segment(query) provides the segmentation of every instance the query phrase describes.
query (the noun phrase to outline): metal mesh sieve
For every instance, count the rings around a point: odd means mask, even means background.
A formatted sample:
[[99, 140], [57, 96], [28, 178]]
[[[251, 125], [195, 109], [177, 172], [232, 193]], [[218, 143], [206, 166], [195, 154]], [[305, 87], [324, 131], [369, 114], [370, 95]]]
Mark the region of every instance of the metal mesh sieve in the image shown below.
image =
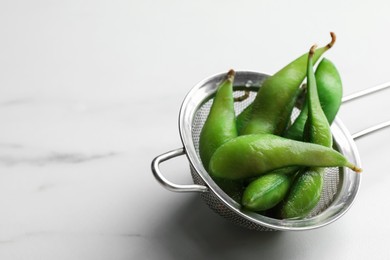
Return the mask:
[[[200, 132], [207, 117], [218, 85], [227, 73], [220, 73], [202, 81], [192, 88], [183, 101], [179, 116], [179, 129], [183, 147], [158, 156], [152, 161], [152, 170], [155, 177], [165, 188], [177, 192], [198, 192], [208, 206], [218, 214], [236, 224], [250, 229], [259, 230], [307, 230], [321, 227], [331, 223], [343, 215], [351, 206], [357, 194], [360, 182], [361, 174], [357, 174], [347, 168], [327, 168], [324, 177], [324, 184], [320, 201], [308, 216], [302, 219], [289, 219], [283, 220], [272, 218], [246, 210], [230, 197], [213, 181], [204, 168], [200, 160], [198, 147]], [[356, 134], [352, 137], [350, 133], [337, 117], [331, 127], [334, 140], [334, 148], [340, 152], [351, 162], [361, 168], [359, 155], [353, 138], [357, 138], [373, 131], [389, 126], [388, 122]], [[181, 155], [186, 155], [190, 165], [191, 174], [194, 184], [188, 185], [181, 185], [173, 183], [166, 179], [160, 171], [158, 166], [162, 162]], [[237, 71], [234, 82], [235, 86], [234, 96], [241, 96], [244, 88], [252, 91], [249, 98], [241, 102], [235, 103], [235, 110], [237, 114], [252, 102], [259, 87], [268, 75], [256, 72], [244, 71]], [[372, 93], [389, 86], [390, 85], [376, 87], [370, 91], [359, 94], [343, 101], [348, 101], [357, 97]], [[299, 111], [295, 110], [292, 116], [293, 121]]]
[[[320, 200], [316, 207], [309, 213], [307, 217], [312, 217], [322, 212], [330, 205], [333, 200], [339, 189], [340, 176], [342, 172], [342, 168], [334, 167], [326, 168], [324, 176], [324, 183]], [[194, 119], [192, 123], [192, 137], [194, 145], [195, 151], [200, 159], [199, 150], [199, 139], [200, 133], [206, 120], [210, 110], [214, 98], [210, 98], [207, 102], [200, 106], [198, 110], [196, 111]], [[249, 97], [243, 101], [234, 103], [235, 109], [237, 115], [250, 104], [252, 103], [256, 95], [256, 91], [252, 90], [250, 93]], [[201, 184], [199, 178], [193, 177], [197, 175], [195, 171], [191, 167], [194, 183]], [[294, 120], [299, 114], [299, 110], [295, 108], [290, 119]], [[237, 97], [244, 95], [244, 91], [238, 90], [234, 92], [234, 96]], [[211, 204], [211, 208], [215, 208], [215, 206]], [[207, 200], [204, 195], [202, 197]]]

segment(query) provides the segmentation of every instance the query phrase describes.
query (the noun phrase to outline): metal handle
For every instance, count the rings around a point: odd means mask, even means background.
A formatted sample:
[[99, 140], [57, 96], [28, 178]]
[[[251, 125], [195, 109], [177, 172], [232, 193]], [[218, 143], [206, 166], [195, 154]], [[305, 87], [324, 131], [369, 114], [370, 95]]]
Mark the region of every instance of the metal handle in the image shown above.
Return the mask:
[[390, 87], [390, 82], [387, 82], [380, 85], [373, 87], [354, 93], [342, 98], [342, 103], [346, 103], [348, 102], [356, 99], [362, 97], [378, 92], [386, 89]]
[[173, 150], [158, 156], [152, 161], [151, 168], [155, 178], [162, 186], [171, 191], [178, 192], [207, 192], [208, 188], [205, 186], [193, 184], [191, 185], [181, 185], [173, 183], [166, 179], [162, 174], [159, 168], [160, 163], [178, 156], [185, 155], [185, 151], [184, 148], [178, 148], [180, 149]]
[[386, 121], [374, 126], [367, 128], [356, 133], [352, 135], [352, 137], [355, 141], [356, 140], [371, 133], [378, 131], [390, 126], [390, 121]]
[[[343, 104], [356, 99], [384, 90], [390, 87], [390, 82], [388, 82], [380, 85], [363, 90], [352, 94], [342, 98], [342, 102]], [[390, 121], [386, 121], [377, 125], [367, 128], [352, 135], [352, 138], [356, 140], [371, 133], [375, 132], [390, 126]]]

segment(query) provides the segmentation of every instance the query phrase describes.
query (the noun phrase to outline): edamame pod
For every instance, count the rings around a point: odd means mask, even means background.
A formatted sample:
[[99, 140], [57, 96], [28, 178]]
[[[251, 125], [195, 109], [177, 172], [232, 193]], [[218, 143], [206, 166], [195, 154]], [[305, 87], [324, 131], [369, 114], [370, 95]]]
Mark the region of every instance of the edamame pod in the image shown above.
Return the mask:
[[[306, 171], [304, 170], [300, 172], [294, 182], [281, 210], [281, 214], [282, 218], [300, 218], [306, 216], [317, 204], [320, 199], [321, 192], [323, 185], [323, 175], [326, 168], [312, 167]], [[312, 58], [315, 51], [315, 45], [310, 49], [307, 66], [307, 81], [308, 91], [307, 96], [308, 118], [308, 126], [309, 136], [312, 143], [321, 145], [325, 147], [332, 148], [332, 136], [328, 120], [321, 106], [317, 89], [316, 80], [313, 70], [313, 63]]]
[[250, 104], [243, 110], [242, 110], [240, 114], [239, 113], [236, 119], [236, 125], [238, 134], [240, 134], [241, 133], [243, 128], [247, 123], [250, 119], [252, 107], [253, 107], [252, 104]]
[[285, 197], [288, 192], [295, 177], [297, 172], [301, 169], [299, 166], [291, 166], [289, 167], [281, 168], [267, 173], [261, 176], [250, 182], [243, 192], [241, 203], [246, 207], [251, 210], [256, 211], [260, 211], [267, 210], [273, 207], [281, 202]]
[[289, 194], [286, 199], [283, 203], [281, 210], [281, 217], [285, 219], [289, 219], [300, 218], [305, 217], [317, 205], [321, 195], [321, 191], [323, 186], [323, 176], [321, 172], [321, 168], [311, 168], [307, 170], [302, 170], [305, 172], [300, 172], [298, 176], [292, 186]]
[[[241, 135], [244, 127], [245, 127], [250, 120], [251, 119], [251, 115], [253, 104], [253, 103], [249, 105], [237, 116], [236, 121], [237, 131], [239, 135]], [[296, 104], [297, 100], [302, 94], [304, 88], [298, 88], [292, 98], [287, 105], [289, 110], [292, 110], [293, 108]]]
[[[342, 83], [340, 75], [337, 69], [333, 63], [329, 59], [324, 58], [319, 64], [316, 70], [315, 76], [319, 99], [323, 110], [328, 121], [330, 125], [331, 125], [340, 107], [342, 98]], [[308, 116], [308, 105], [306, 100], [302, 109], [300, 113], [294, 122], [291, 127], [289, 127], [284, 136], [291, 139], [298, 140], [302, 140], [303, 138], [304, 127]]]
[[320, 98], [320, 103], [330, 125], [331, 125], [338, 112], [342, 102], [342, 97], [343, 93], [342, 88], [342, 81], [339, 73], [335, 65], [328, 59], [324, 58], [319, 64], [316, 71], [315, 77], [318, 90], [318, 94]]
[[310, 140], [312, 143], [321, 145], [327, 147], [331, 148], [333, 139], [329, 123], [320, 103], [316, 82], [316, 79], [313, 70], [313, 57], [315, 53], [316, 44], [310, 50], [308, 58], [307, 67], [307, 84], [308, 94], [307, 92], [308, 100], [308, 123], [307, 121], [309, 132]]
[[246, 188], [243, 193], [241, 202], [243, 206], [251, 210], [256, 211], [260, 211], [267, 210], [277, 205], [285, 196], [289, 189], [294, 178], [295, 174], [284, 174], [276, 173], [272, 172], [258, 178], [250, 183]]
[[[288, 106], [290, 101], [306, 76], [306, 66], [308, 54], [306, 53], [295, 60], [270, 77], [265, 80], [262, 86], [259, 90], [254, 101], [250, 120], [244, 128], [242, 134], [270, 133], [279, 135], [283, 133], [289, 121], [293, 107]], [[335, 42], [335, 34], [331, 32], [332, 39], [331, 43], [319, 49], [313, 58], [315, 63], [320, 58], [322, 54], [332, 47]]]
[[234, 107], [233, 88], [233, 84], [235, 73], [232, 69], [227, 74], [226, 79], [219, 85], [208, 116], [204, 124], [200, 134], [199, 147], [199, 152], [201, 160], [206, 170], [208, 170], [209, 160], [217, 148], [227, 141], [237, 136]]
[[227, 195], [238, 203], [242, 202], [241, 201], [242, 195], [245, 188], [244, 181], [242, 180], [231, 180], [222, 178], [218, 178], [212, 177], [215, 182]]
[[221, 145], [215, 152], [211, 158], [209, 165], [209, 172], [211, 176], [229, 179], [242, 179], [259, 176], [267, 172], [280, 168], [290, 166], [316, 166], [320, 167], [345, 166], [357, 171], [361, 170], [351, 163], [340, 153], [330, 148], [319, 145], [297, 141], [270, 134], [253, 134], [247, 135], [239, 136]]

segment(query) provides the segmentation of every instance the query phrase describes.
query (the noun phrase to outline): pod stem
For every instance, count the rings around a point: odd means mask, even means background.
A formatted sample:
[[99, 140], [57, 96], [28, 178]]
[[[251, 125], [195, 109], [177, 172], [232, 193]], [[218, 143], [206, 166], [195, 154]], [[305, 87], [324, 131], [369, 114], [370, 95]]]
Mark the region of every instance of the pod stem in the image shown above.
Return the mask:
[[362, 168], [361, 168], [357, 166], [352, 163], [349, 162], [348, 165], [345, 165], [352, 170], [357, 173], [361, 173], [363, 171]]
[[236, 97], [234, 97], [234, 102], [240, 102], [245, 100], [249, 97], [250, 93], [250, 92], [249, 90], [245, 90], [244, 94], [240, 96]]
[[233, 82], [235, 74], [235, 71], [232, 69], [230, 69], [227, 74], [227, 80], [231, 81], [232, 82]]
[[331, 38], [332, 38], [330, 43], [328, 43], [326, 47], [327, 47], [327, 49], [333, 48], [331, 47], [335, 44], [336, 40], [336, 34], [334, 32], [330, 32]]
[[317, 48], [317, 45], [315, 44], [310, 48], [309, 53], [309, 58], [312, 58], [314, 56], [316, 48]]
[[356, 166], [352, 166], [354, 167], [351, 169], [357, 173], [361, 173], [363, 171], [362, 168]]
[[[234, 102], [240, 102], [245, 100], [249, 97], [250, 93], [249, 90], [245, 90], [245, 92], [242, 96], [236, 97], [234, 97]], [[235, 72], [233, 69], [230, 69], [227, 74], [227, 80], [231, 82], [235, 81], [234, 80]]]

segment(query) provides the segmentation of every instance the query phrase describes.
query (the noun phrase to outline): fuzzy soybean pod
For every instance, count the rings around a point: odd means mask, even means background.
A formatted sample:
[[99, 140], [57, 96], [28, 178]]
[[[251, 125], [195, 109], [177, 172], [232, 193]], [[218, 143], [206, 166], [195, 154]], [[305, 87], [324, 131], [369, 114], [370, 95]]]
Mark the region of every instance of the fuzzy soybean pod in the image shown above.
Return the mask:
[[[340, 75], [335, 65], [328, 59], [324, 58], [319, 64], [315, 72], [315, 76], [319, 99], [323, 111], [330, 125], [331, 125], [340, 107], [342, 100], [342, 83]], [[296, 140], [302, 140], [303, 138], [304, 129], [308, 116], [308, 100], [306, 99], [303, 107], [300, 113], [292, 125], [288, 129], [284, 135], [285, 137]]]
[[272, 208], [276, 206], [279, 202], [283, 200], [290, 188], [295, 176], [295, 172], [297, 172], [296, 167], [289, 167], [278, 170], [273, 171], [257, 178], [251, 182], [249, 184], [245, 189], [242, 196], [241, 203], [244, 207], [250, 210], [255, 211], [264, 211]]
[[[297, 90], [299, 88], [306, 76], [306, 66], [308, 54], [305, 53], [265, 80], [258, 92], [253, 102], [253, 106], [249, 122], [244, 126], [241, 134], [245, 135], [246, 134], [269, 133], [280, 135], [284, 132], [290, 119], [291, 114], [293, 107], [289, 105]], [[331, 32], [332, 41], [327, 45], [319, 49], [318, 50], [313, 58], [315, 63], [320, 58], [322, 54], [332, 47], [335, 42], [335, 34]]]
[[249, 120], [250, 120], [251, 112], [253, 105], [251, 104], [249, 105], [239, 113], [236, 119], [236, 123], [238, 135], [239, 134], [243, 131], [242, 130]]
[[[320, 167], [311, 167], [306, 170], [302, 170], [298, 175], [294, 181], [286, 199], [285, 200], [281, 209], [281, 217], [290, 219], [297, 218], [301, 218], [307, 215], [317, 204], [320, 199], [320, 197], [323, 185], [323, 175], [326, 168]], [[328, 120], [321, 106], [318, 94], [315, 76], [313, 70], [313, 63], [312, 58], [315, 51], [315, 45], [310, 50], [308, 59], [307, 72], [307, 77], [308, 95], [307, 99], [308, 109], [308, 127], [307, 127], [310, 140], [312, 143], [321, 145], [325, 147], [332, 148], [332, 136]]]
[[216, 149], [229, 140], [237, 136], [234, 107], [233, 88], [233, 83], [235, 74], [234, 70], [230, 70], [225, 78], [219, 85], [211, 106], [209, 114], [204, 124], [200, 134], [199, 147], [199, 152], [201, 160], [206, 170], [208, 170], [209, 161]]
[[[241, 112], [237, 117], [236, 120], [237, 131], [239, 135], [242, 134], [243, 129], [250, 120], [251, 118], [251, 114], [253, 106], [253, 102], [252, 104], [250, 104], [243, 110]], [[302, 95], [304, 88], [298, 88], [295, 92], [292, 98], [289, 102], [287, 106], [292, 109], [296, 104], [297, 103], [297, 99]]]
[[247, 135], [239, 136], [228, 141], [219, 147], [212, 156], [209, 165], [209, 172], [212, 177], [224, 178], [233, 180], [246, 179], [252, 177], [256, 177], [268, 172], [281, 168], [291, 166], [330, 167], [348, 167], [355, 171], [361, 170], [346, 159], [343, 155], [331, 148], [315, 144], [292, 140], [271, 134], [253, 134]]

